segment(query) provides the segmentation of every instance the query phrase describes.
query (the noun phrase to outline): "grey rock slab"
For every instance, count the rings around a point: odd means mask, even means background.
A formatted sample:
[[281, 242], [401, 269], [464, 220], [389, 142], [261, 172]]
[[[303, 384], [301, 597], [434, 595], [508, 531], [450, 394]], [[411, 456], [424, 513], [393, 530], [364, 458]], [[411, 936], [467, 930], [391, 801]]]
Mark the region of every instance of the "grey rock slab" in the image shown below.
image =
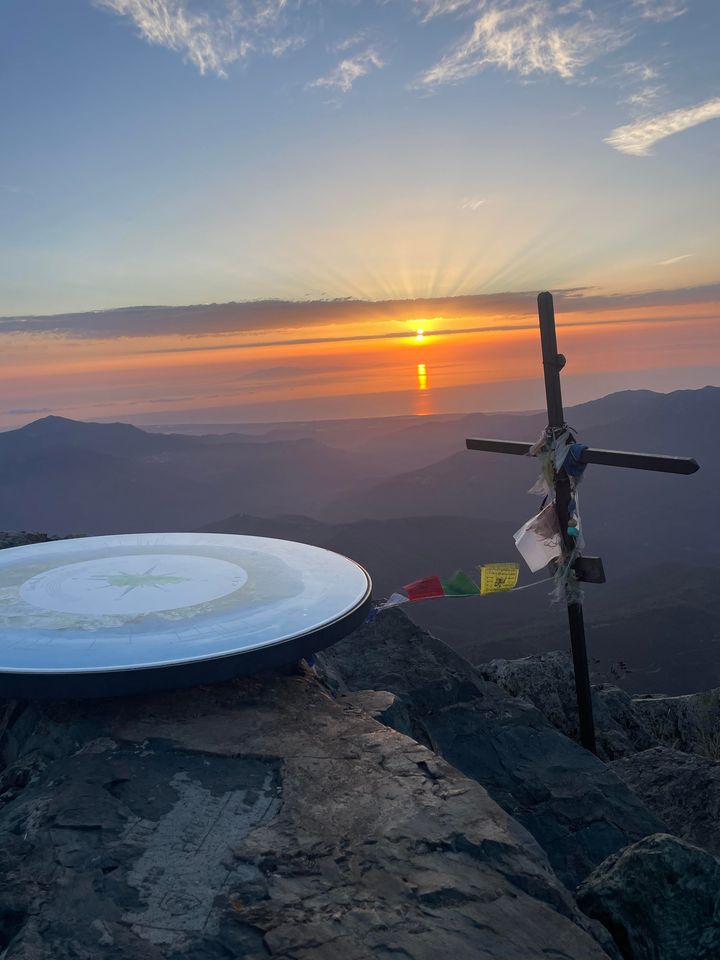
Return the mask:
[[707, 852], [675, 837], [659, 834], [644, 839], [615, 855], [599, 866], [581, 886], [578, 893], [578, 902], [589, 915], [599, 920], [612, 932], [625, 960], [716, 960], [720, 955], [720, 861]]
[[[483, 677], [496, 683], [513, 695], [527, 700], [536, 706], [556, 728], [575, 741], [580, 740], [573, 666], [569, 655], [564, 652], [556, 651], [514, 660], [495, 659], [476, 668]], [[634, 709], [631, 697], [617, 687], [606, 685], [594, 685], [592, 691], [593, 708], [598, 754], [602, 760], [611, 760], [650, 748], [658, 743], [645, 720]]]
[[558, 731], [537, 708], [482, 677], [468, 662], [411, 622], [401, 611], [388, 610], [363, 628], [318, 656], [318, 670], [327, 683], [340, 694], [370, 689], [391, 692], [397, 697], [382, 716], [384, 721], [424, 743], [467, 776], [482, 784], [499, 804], [530, 831], [547, 854], [555, 871], [571, 889], [610, 854], [647, 835], [668, 829], [605, 764]]
[[6, 803], [0, 813], [2, 847], [8, 838], [23, 837], [23, 849], [8, 852], [14, 902], [22, 905], [20, 926], [7, 948], [17, 952], [35, 928], [43, 940], [53, 951], [115, 957], [152, 956], [151, 945], [181, 949], [195, 938], [218, 933], [219, 918], [214, 901], [238, 875], [229, 837], [239, 837], [272, 812], [277, 803], [274, 765], [254, 758], [205, 760], [201, 755], [177, 753], [164, 743], [123, 744], [102, 736], [64, 759], [48, 763], [18, 796]]
[[[184, 939], [181, 935], [190, 932], [200, 934], [206, 929], [217, 932], [211, 918], [214, 899], [225, 887], [233, 867], [227, 839], [245, 836], [255, 824], [272, 815], [279, 802], [274, 794], [271, 770], [266, 776], [261, 786], [250, 791], [246, 787], [215, 794], [181, 770], [170, 779], [170, 787], [177, 792], [178, 798], [169, 811], [158, 821], [142, 818], [132, 822], [123, 837], [126, 843], [137, 847], [140, 853], [125, 877], [128, 885], [138, 891], [139, 904], [121, 917], [141, 936], [153, 942], [173, 944]], [[248, 879], [254, 879], [253, 871], [249, 871]]]
[[[268, 675], [210, 688], [112, 701], [37, 705], [35, 728], [18, 741], [20, 763], [34, 761], [32, 778], [18, 791], [9, 790], [0, 813], [0, 866], [4, 879], [1, 907], [3, 960], [161, 960], [226, 960], [234, 958], [431, 960], [448, 951], [460, 960], [599, 960], [617, 956], [608, 935], [580, 912], [531, 835], [491, 799], [485, 790], [422, 745], [371, 718], [360, 697], [334, 700], [313, 677]], [[364, 703], [375, 712], [392, 708], [392, 697], [370, 696]], [[54, 749], [43, 754], [41, 730], [54, 729]]]
[[720, 857], [720, 763], [705, 757], [664, 747], [657, 747], [611, 763], [612, 769], [657, 815], [675, 835], [706, 849], [715, 855]]
[[681, 696], [653, 696], [633, 698], [633, 706], [637, 714], [661, 743], [684, 751], [693, 752], [715, 759], [720, 759], [720, 688]]

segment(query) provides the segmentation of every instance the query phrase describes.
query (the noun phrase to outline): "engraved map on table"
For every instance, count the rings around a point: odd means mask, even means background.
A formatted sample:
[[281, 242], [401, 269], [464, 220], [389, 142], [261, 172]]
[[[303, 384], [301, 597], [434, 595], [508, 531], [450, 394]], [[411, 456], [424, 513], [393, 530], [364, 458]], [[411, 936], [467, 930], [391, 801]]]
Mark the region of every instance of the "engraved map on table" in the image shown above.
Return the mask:
[[368, 577], [359, 565], [337, 554], [303, 544], [271, 539], [215, 534], [144, 534], [86, 538], [45, 543], [0, 551], [0, 666], [6, 670], [103, 670], [175, 663], [255, 649], [319, 628], [355, 608], [368, 593]]

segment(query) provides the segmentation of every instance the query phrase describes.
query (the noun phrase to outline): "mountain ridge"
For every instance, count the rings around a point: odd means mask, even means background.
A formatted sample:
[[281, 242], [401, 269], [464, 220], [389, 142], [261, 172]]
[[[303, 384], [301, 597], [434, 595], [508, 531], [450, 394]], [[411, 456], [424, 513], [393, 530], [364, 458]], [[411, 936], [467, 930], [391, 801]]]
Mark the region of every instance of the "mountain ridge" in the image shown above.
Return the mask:
[[[532, 440], [544, 426], [544, 414], [525, 415], [473, 414], [454, 420], [386, 420], [376, 431], [370, 422], [346, 423], [254, 437], [159, 435], [121, 424], [90, 424], [51, 417], [0, 435], [0, 529], [43, 529], [55, 535], [200, 529], [294, 538], [353, 556], [368, 568], [382, 596], [417, 578], [516, 558], [512, 534], [539, 509], [540, 501], [526, 492], [538, 476], [537, 464], [531, 459], [465, 451], [464, 438], [480, 431], [499, 437]], [[714, 437], [720, 433], [720, 388], [659, 394], [645, 391], [615, 394], [566, 411], [581, 440], [600, 446], [695, 455], [702, 469], [690, 478], [589, 466], [580, 488], [580, 506], [588, 553], [602, 556], [609, 584], [586, 589], [591, 652], [607, 671], [616, 658], [634, 662], [629, 684], [644, 682], [643, 664], [661, 670], [662, 685], [678, 692], [700, 689], [709, 675], [718, 683], [713, 665], [715, 606], [694, 608], [684, 592], [697, 570], [709, 596], [719, 593], [720, 547], [712, 532], [720, 528], [716, 481], [720, 468]], [[418, 605], [412, 615], [470, 657], [538, 652], [555, 644], [558, 617], [550, 612], [546, 592], [540, 588], [506, 597], [484, 599], [481, 604]], [[680, 670], [665, 621], [683, 629], [688, 646], [687, 669]], [[675, 584], [659, 570], [670, 559], [679, 566]], [[651, 624], [659, 639], [656, 652], [644, 641]]]

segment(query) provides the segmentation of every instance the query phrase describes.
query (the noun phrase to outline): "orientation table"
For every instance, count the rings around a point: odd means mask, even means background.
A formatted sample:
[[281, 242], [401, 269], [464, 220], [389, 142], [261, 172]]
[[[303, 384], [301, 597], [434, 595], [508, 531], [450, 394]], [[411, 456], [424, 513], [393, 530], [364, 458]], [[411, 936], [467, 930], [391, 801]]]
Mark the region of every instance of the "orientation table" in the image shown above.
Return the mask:
[[215, 682], [296, 661], [338, 641], [363, 623], [371, 607], [371, 582], [368, 573], [354, 561], [330, 551], [300, 543], [268, 538], [215, 534], [166, 533], [90, 537], [35, 544], [0, 550], [0, 697], [17, 699], [115, 696]]

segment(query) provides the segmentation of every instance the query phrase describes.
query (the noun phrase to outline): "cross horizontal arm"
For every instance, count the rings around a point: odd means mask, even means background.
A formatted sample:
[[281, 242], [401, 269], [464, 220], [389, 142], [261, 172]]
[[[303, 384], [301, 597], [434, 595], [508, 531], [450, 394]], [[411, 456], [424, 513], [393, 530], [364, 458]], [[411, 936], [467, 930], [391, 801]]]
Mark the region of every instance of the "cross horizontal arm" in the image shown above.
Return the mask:
[[[597, 449], [587, 447], [581, 457], [581, 463], [615, 466], [660, 472], [688, 475], [698, 472], [699, 466], [695, 459], [671, 456]], [[466, 442], [467, 449], [516, 455], [528, 455], [534, 444], [522, 442], [475, 438], [468, 438]]]

